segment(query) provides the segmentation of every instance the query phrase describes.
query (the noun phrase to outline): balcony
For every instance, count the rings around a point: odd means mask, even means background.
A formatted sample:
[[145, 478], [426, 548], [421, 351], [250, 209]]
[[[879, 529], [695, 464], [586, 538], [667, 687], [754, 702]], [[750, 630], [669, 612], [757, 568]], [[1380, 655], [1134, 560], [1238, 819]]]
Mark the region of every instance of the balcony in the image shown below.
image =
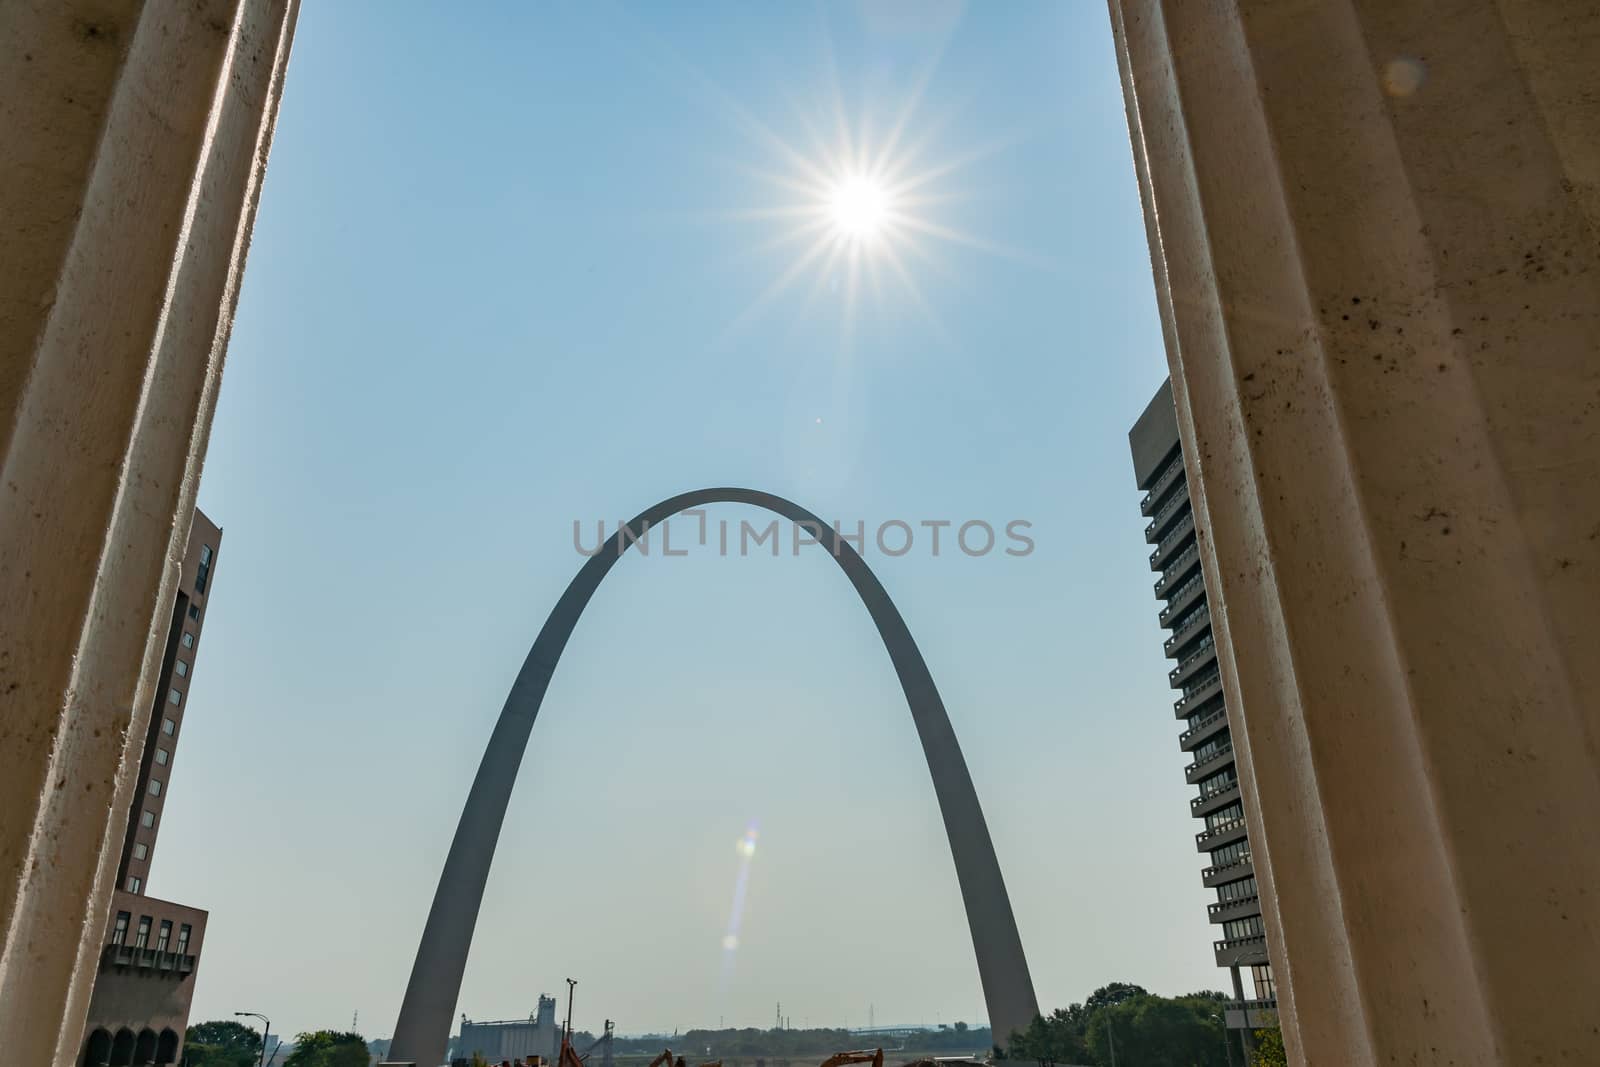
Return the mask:
[[1191, 799], [1191, 815], [1200, 817], [1225, 806], [1240, 797], [1240, 789], [1236, 780], [1233, 785], [1207, 796], [1199, 796]]
[[1259, 897], [1254, 895], [1236, 900], [1212, 903], [1208, 907], [1208, 916], [1211, 923], [1222, 923], [1261, 914]]
[[1263, 964], [1268, 961], [1265, 935], [1254, 936], [1214, 942], [1214, 952], [1217, 966], [1226, 968], [1240, 965]]
[[104, 946], [101, 959], [101, 968], [114, 967], [174, 975], [181, 979], [186, 978], [194, 972], [196, 959], [194, 955], [113, 943]]
[[1185, 687], [1193, 679], [1202, 675], [1207, 667], [1215, 668], [1216, 658], [1216, 650], [1214, 638], [1208, 633], [1199, 639], [1179, 663], [1169, 673], [1169, 683], [1174, 688]]
[[1214, 728], [1220, 718], [1225, 723], [1225, 706], [1219, 694], [1209, 702], [1194, 704], [1188, 710], [1188, 714], [1179, 713], [1178, 717], [1186, 722], [1193, 719], [1195, 724], [1186, 728], [1179, 736], [1180, 749], [1186, 751], [1193, 750], [1206, 735], [1216, 732]]
[[1196, 707], [1206, 699], [1221, 691], [1219, 668], [1183, 686], [1183, 694], [1174, 704], [1175, 712], [1181, 713], [1181, 717], [1187, 717], [1187, 710]]
[[1193, 534], [1195, 527], [1194, 515], [1191, 511], [1186, 513], [1164, 537], [1150, 555], [1150, 565], [1152, 570], [1160, 570], [1164, 568], [1166, 560], [1172, 556], [1188, 536]]
[[1168, 589], [1177, 583], [1178, 579], [1184, 576], [1192, 565], [1198, 561], [1198, 544], [1196, 543], [1174, 557], [1154, 584], [1154, 593], [1158, 598], [1165, 597]]
[[1275, 998], [1228, 1003], [1225, 1013], [1226, 1027], [1233, 1030], [1274, 1028], [1278, 1026]]
[[1247, 833], [1246, 820], [1241, 817], [1234, 821], [1197, 833], [1195, 839], [1198, 850], [1202, 852], [1210, 851], [1245, 837]]
[[1167, 604], [1160, 613], [1159, 618], [1160, 625], [1165, 626], [1206, 593], [1202, 574], [1196, 571], [1191, 578], [1175, 588]]
[[1249, 853], [1234, 862], [1205, 867], [1202, 872], [1202, 884], [1207, 888], [1214, 888], [1222, 883], [1253, 875], [1253, 859]]
[[1184, 470], [1183, 458], [1180, 451], [1161, 471], [1151, 483], [1151, 488], [1140, 501], [1140, 515], [1149, 515], [1154, 502], [1171, 486], [1176, 475]]
[[1171, 523], [1180, 510], [1189, 504], [1189, 498], [1187, 493], [1173, 495], [1159, 510], [1146, 528], [1145, 533], [1147, 543], [1155, 543], [1166, 526]]
[[[1185, 770], [1185, 779], [1187, 784], [1194, 784], [1202, 777], [1233, 761], [1233, 747], [1230, 742], [1223, 748], [1191, 763]], [[1207, 721], [1202, 721], [1201, 726], [1205, 726]]]
[[1171, 657], [1187, 642], [1199, 634], [1203, 628], [1209, 627], [1210, 618], [1209, 607], [1204, 605], [1182, 620], [1180, 625], [1164, 643], [1164, 652]]

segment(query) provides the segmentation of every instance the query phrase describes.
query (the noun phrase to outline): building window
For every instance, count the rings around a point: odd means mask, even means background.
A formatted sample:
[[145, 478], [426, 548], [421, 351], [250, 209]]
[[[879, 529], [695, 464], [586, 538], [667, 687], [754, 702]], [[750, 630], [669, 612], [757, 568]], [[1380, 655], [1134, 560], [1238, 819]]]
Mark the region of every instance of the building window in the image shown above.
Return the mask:
[[1206, 824], [1207, 830], [1212, 832], [1235, 825], [1243, 820], [1242, 807], [1240, 803], [1236, 802], [1206, 816]]
[[202, 545], [197, 573], [194, 585], [196, 592], [201, 594], [205, 592], [210, 567], [213, 556], [212, 548], [208, 545]]
[[1255, 991], [1255, 999], [1260, 1000], [1275, 1000], [1275, 985], [1270, 964], [1268, 965], [1256, 965], [1251, 968]]
[[182, 693], [174, 687], [169, 690], [168, 700], [170, 704], [177, 705], [181, 703], [182, 697]]
[[190, 603], [188, 610], [188, 616], [190, 620], [199, 620], [200, 616], [200, 610], [197, 604]]
[[134, 947], [142, 949], [147, 946], [152, 924], [151, 916], [140, 916]]
[[1230, 903], [1257, 898], [1258, 892], [1255, 877], [1251, 876], [1238, 881], [1227, 883], [1217, 888], [1218, 902], [1223, 903]]
[[182, 634], [181, 642], [183, 647], [192, 649], [194, 645], [194, 633], [187, 631]]
[[149, 794], [154, 797], [159, 797], [161, 794], [162, 784], [160, 780], [152, 778], [149, 782], [148, 789]]
[[166, 951], [171, 938], [173, 923], [169, 920], [162, 920], [159, 927], [157, 941], [155, 947], [157, 951]]
[[168, 764], [169, 758], [169, 754], [166, 749], [158, 747], [155, 756], [155, 762], [159, 765], [164, 766]]
[[126, 888], [127, 892], [135, 894], [139, 893], [142, 887], [142, 882], [140, 878], [131, 876], [127, 879]]
[[149, 810], [144, 810], [141, 816], [141, 823], [143, 827], [148, 828], [153, 827], [155, 822], [155, 816], [153, 812]]
[[1250, 856], [1249, 844], [1248, 840], [1241, 840], [1211, 851], [1210, 855], [1213, 867], [1226, 867], [1235, 863], [1249, 860]]
[[142, 843], [136, 843], [133, 850], [133, 858], [137, 860], [143, 860], [147, 858], [148, 852], [147, 844]]
[[131, 920], [131, 914], [125, 911], [117, 913], [113, 931], [111, 936], [110, 943], [119, 946], [125, 944], [127, 933]]
[[1222, 771], [1203, 779], [1198, 783], [1201, 798], [1208, 798], [1233, 788], [1237, 781], [1237, 776], [1235, 768], [1229, 767]]
[[191, 924], [181, 924], [178, 937], [175, 948], [176, 953], [181, 955], [187, 953], [191, 934]]
[[163, 723], [162, 730], [165, 735], [172, 736], [175, 731], [175, 722], [169, 718], [164, 718]]
[[1262, 920], [1259, 915], [1232, 921], [1223, 924], [1225, 939], [1232, 940], [1263, 936]]
[[175, 660], [174, 668], [179, 677], [187, 677], [189, 667], [188, 663], [180, 658]]

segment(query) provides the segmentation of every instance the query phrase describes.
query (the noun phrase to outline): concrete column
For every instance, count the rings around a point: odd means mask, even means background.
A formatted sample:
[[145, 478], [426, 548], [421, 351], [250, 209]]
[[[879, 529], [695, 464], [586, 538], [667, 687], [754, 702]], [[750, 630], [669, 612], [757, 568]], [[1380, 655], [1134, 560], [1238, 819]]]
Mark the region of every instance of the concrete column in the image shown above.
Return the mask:
[[165, 634], [265, 160], [297, 9], [297, 0], [20, 0], [0, 6], [0, 309], [0, 604], [0, 751], [6, 755], [0, 793], [0, 1037], [8, 1062], [70, 1064], [76, 1059]]
[[1202, 551], [1263, 894], [1285, 1036], [1295, 1064], [1600, 1064], [1594, 998], [1600, 982], [1600, 110], [1600, 8], [1579, 0], [1317, 0], [1110, 0], [1179, 421], [1203, 534]]

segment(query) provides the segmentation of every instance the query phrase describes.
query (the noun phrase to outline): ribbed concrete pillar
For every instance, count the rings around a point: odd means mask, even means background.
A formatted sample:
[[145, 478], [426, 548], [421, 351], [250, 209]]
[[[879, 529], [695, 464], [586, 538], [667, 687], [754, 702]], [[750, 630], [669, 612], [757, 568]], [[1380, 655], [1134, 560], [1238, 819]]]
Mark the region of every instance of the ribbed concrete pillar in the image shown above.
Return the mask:
[[1110, 0], [1182, 434], [1205, 536], [1203, 554], [1249, 811], [1286, 1035], [1295, 1062], [1330, 1066], [1600, 1064], [1600, 757], [1600, 8], [1580, 0], [1324, 1]]
[[17, 0], [0, 5], [0, 360], [0, 754], [0, 1044], [7, 1064], [75, 1062], [161, 650], [205, 445], [297, 8], [297, 0]]

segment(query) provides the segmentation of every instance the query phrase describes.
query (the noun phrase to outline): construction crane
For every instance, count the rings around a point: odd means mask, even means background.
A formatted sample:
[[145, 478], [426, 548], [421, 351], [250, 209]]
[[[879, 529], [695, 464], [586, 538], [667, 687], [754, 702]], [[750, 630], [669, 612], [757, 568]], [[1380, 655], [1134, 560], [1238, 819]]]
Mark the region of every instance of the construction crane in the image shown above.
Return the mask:
[[874, 1067], [883, 1067], [884, 1059], [884, 1051], [880, 1048], [873, 1050], [861, 1050], [836, 1053], [823, 1062], [819, 1067], [843, 1067], [847, 1065], [870, 1063]]

